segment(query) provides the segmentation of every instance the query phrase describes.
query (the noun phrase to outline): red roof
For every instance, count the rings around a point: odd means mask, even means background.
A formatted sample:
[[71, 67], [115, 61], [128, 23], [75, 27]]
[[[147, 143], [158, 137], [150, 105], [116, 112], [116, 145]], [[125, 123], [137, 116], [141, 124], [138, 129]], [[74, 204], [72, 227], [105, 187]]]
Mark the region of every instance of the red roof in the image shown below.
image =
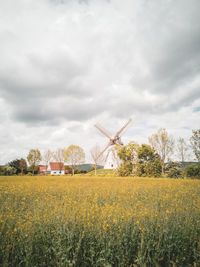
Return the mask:
[[50, 162], [50, 169], [53, 170], [65, 170], [64, 165], [64, 163], [62, 162]]

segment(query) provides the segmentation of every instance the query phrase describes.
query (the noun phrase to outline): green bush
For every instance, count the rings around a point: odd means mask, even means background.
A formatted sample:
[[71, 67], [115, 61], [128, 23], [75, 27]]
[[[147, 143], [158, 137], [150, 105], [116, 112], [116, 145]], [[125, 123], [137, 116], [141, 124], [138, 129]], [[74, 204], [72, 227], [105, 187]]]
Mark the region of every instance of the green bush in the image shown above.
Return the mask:
[[122, 163], [117, 169], [117, 175], [120, 176], [130, 176], [132, 173], [132, 168], [133, 170], [132, 164], [128, 161], [126, 161]]
[[15, 175], [16, 173], [16, 169], [15, 168], [10, 166], [7, 164], [5, 166], [1, 166], [0, 171], [0, 175], [7, 175], [5, 176]]
[[170, 162], [166, 164], [165, 169], [166, 176], [170, 178], [181, 178], [185, 175], [183, 175], [183, 170], [182, 165], [178, 162]]
[[178, 178], [182, 177], [182, 171], [178, 168], [174, 167], [172, 168], [171, 168], [167, 174], [167, 177], [172, 178]]
[[137, 176], [150, 177], [160, 177], [161, 175], [161, 167], [160, 160], [156, 159], [156, 160], [144, 163], [138, 162], [137, 165], [137, 169], [136, 174]]
[[193, 178], [200, 179], [200, 163], [198, 164], [191, 164], [186, 166], [184, 172], [185, 176], [188, 178]]
[[68, 174], [72, 174], [72, 167], [68, 165], [63, 166], [66, 168], [64, 169], [68, 171]]

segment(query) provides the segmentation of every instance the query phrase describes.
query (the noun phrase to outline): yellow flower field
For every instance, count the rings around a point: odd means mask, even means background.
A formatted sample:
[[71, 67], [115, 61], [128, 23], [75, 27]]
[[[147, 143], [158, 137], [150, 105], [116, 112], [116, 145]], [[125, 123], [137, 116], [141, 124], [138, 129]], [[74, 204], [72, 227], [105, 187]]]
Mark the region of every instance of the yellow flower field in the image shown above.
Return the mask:
[[0, 177], [0, 266], [200, 266], [200, 180], [187, 180], [144, 178], [115, 178], [78, 176], [80, 177], [56, 177], [50, 176], [20, 177]]

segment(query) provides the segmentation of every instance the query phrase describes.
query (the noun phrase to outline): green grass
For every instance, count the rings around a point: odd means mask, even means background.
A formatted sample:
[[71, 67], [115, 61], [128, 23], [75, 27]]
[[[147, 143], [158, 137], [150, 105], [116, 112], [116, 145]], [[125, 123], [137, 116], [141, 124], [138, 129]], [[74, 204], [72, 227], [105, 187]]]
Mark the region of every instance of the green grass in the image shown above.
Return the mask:
[[[96, 176], [106, 177], [106, 176], [110, 177], [111, 176], [116, 176], [115, 173], [116, 172], [112, 169], [99, 169], [97, 170], [96, 171]], [[87, 173], [88, 176], [93, 176], [95, 175], [95, 171], [94, 170], [92, 171]]]

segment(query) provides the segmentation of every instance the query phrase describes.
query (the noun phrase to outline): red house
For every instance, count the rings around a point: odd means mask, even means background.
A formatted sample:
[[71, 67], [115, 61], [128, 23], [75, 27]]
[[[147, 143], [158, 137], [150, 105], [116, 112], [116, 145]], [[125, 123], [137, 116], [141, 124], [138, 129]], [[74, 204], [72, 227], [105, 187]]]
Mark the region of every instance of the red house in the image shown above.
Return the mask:
[[45, 165], [40, 165], [39, 168], [39, 174], [44, 174], [59, 175], [63, 175], [68, 173], [68, 170], [65, 170], [64, 163], [62, 162], [50, 162], [48, 167], [47, 165], [47, 169]]

